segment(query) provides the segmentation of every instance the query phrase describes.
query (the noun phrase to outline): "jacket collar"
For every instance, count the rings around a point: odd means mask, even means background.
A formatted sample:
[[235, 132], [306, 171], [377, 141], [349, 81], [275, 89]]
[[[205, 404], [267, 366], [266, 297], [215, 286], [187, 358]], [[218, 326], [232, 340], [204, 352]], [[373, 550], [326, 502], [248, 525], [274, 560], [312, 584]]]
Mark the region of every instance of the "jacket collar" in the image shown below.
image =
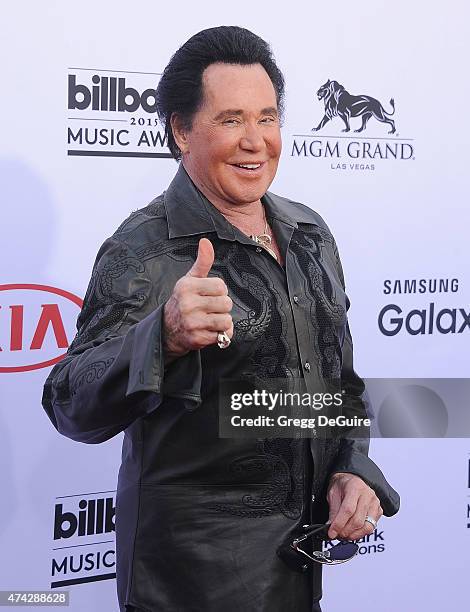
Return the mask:
[[[235, 228], [225, 218], [207, 199], [197, 188], [189, 176], [181, 163], [173, 180], [164, 194], [164, 204], [167, 216], [169, 238], [188, 236], [205, 233], [216, 232], [219, 238], [233, 241], [238, 239], [239, 232], [235, 233]], [[297, 228], [299, 223], [317, 224], [313, 218], [312, 212], [302, 205], [268, 192], [261, 199], [265, 206], [268, 217], [273, 217], [290, 226]]]

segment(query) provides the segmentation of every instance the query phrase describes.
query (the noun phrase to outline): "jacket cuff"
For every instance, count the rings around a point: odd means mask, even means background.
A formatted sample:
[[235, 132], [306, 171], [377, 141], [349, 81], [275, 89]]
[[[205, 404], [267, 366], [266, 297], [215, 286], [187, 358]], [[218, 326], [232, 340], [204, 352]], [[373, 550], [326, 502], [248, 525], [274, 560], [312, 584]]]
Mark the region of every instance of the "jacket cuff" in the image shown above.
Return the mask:
[[141, 391], [152, 391], [156, 393], [160, 393], [164, 373], [163, 362], [162, 334], [163, 316], [163, 305], [161, 305], [155, 310], [133, 326], [132, 331], [134, 335], [131, 357], [129, 367], [129, 373], [126, 397]]
[[201, 402], [202, 369], [200, 351], [192, 351], [169, 364], [165, 367], [164, 363], [163, 340], [163, 314], [164, 304], [162, 304], [149, 315], [133, 326], [134, 334], [132, 352], [129, 368], [129, 377], [126, 393], [126, 397], [141, 391], [149, 391], [159, 394], [162, 398], [167, 397], [179, 398], [184, 401], [186, 409], [195, 409]]
[[398, 494], [389, 484], [381, 471], [371, 458], [364, 454], [353, 450], [347, 449], [339, 455], [333, 466], [330, 476], [334, 473], [339, 472], [351, 473], [357, 475], [373, 489], [380, 501], [385, 516], [392, 516], [398, 512], [400, 505], [400, 498]]
[[202, 375], [201, 354], [199, 350], [191, 351], [183, 356], [176, 359], [165, 367], [165, 375], [163, 383], [163, 393], [165, 397], [177, 398], [183, 401], [187, 410], [192, 410], [198, 407], [202, 403], [201, 392]]

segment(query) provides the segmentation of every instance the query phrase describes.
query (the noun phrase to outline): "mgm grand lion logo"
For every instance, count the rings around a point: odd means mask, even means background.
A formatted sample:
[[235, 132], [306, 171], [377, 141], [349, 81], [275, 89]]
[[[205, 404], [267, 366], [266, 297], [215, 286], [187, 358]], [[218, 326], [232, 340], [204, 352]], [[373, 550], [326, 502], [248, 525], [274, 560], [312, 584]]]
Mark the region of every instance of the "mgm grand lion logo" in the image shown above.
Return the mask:
[[391, 127], [388, 133], [392, 134], [396, 132], [395, 123], [390, 117], [395, 113], [394, 99], [389, 100], [393, 110], [391, 113], [386, 111], [378, 100], [370, 96], [362, 95], [352, 95], [341, 85], [336, 81], [332, 81], [328, 80], [325, 84], [321, 86], [317, 92], [318, 100], [324, 100], [325, 114], [317, 127], [312, 129], [312, 131], [317, 131], [324, 127], [326, 123], [338, 115], [343, 121], [346, 127], [341, 131], [346, 132], [350, 131], [349, 119], [352, 117], [362, 117], [362, 126], [354, 132], [362, 132], [365, 128], [370, 118], [373, 117], [379, 121], [384, 123], [388, 123]]

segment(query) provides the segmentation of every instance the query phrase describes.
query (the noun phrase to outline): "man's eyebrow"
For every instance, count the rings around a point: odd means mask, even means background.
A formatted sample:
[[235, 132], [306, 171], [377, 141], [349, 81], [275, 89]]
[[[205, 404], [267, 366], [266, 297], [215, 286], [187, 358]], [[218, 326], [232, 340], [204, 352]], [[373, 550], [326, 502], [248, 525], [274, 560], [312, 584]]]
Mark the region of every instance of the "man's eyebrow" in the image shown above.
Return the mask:
[[260, 114], [264, 115], [273, 114], [277, 116], [278, 114], [278, 109], [275, 107], [268, 107], [263, 109], [262, 109]]
[[217, 114], [217, 115], [214, 120], [219, 120], [225, 118], [223, 117], [232, 116], [239, 116], [243, 115], [243, 110], [231, 109], [226, 109]]
[[[214, 120], [220, 120], [228, 116], [242, 116], [245, 112], [241, 109], [226, 109], [217, 114]], [[273, 114], [277, 116], [278, 112], [277, 108], [273, 107], [266, 107], [260, 111], [260, 114], [263, 115]]]

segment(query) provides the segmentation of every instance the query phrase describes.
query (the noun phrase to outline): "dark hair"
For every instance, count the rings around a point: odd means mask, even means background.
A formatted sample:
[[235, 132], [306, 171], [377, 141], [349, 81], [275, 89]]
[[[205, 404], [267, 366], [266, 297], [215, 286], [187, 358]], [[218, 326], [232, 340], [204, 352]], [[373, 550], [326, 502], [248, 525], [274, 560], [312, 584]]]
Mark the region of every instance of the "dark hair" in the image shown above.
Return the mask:
[[174, 139], [170, 122], [171, 114], [178, 113], [187, 129], [191, 129], [193, 116], [200, 106], [203, 98], [202, 83], [202, 74], [209, 65], [217, 62], [246, 65], [259, 63], [266, 71], [275, 89], [279, 113], [282, 118], [284, 94], [284, 77], [276, 64], [269, 44], [261, 38], [248, 30], [237, 26], [221, 26], [203, 30], [193, 36], [175, 52], [165, 69], [158, 85], [156, 99], [159, 119], [164, 125], [168, 146], [175, 160], [181, 159], [181, 153]]

